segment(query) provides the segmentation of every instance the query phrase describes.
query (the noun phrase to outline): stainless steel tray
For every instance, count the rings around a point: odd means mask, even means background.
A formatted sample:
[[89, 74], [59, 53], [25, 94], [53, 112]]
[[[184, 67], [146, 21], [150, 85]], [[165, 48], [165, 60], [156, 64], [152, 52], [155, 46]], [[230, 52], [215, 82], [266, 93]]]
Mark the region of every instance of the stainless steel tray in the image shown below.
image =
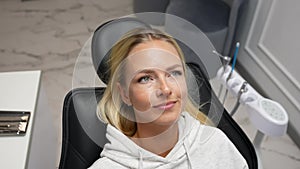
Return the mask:
[[28, 125], [30, 117], [30, 112], [24, 111], [0, 111], [0, 136], [21, 136], [26, 134], [26, 132]]

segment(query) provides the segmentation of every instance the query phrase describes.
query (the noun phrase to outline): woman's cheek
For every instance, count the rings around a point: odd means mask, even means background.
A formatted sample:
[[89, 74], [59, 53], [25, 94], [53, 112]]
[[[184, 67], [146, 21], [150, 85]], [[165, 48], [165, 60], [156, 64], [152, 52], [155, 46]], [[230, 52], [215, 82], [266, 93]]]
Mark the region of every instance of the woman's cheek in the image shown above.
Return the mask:
[[150, 107], [150, 102], [149, 97], [150, 99], [150, 94], [148, 90], [147, 89], [143, 89], [141, 90], [137, 88], [134, 88], [136, 89], [132, 89], [135, 91], [131, 91], [129, 95], [132, 105], [136, 109], [140, 111], [145, 111], [149, 109]]

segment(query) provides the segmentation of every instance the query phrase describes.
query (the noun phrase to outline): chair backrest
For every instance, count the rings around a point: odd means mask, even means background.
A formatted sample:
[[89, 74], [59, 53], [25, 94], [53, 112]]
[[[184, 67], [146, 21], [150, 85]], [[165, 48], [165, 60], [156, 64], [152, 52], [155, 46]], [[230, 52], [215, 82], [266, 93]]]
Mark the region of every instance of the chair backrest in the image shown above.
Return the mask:
[[[76, 169], [83, 169], [88, 167], [100, 157], [100, 154], [104, 145], [107, 141], [105, 136], [106, 130], [106, 124], [104, 124], [96, 117], [97, 104], [101, 99], [105, 89], [100, 87], [98, 88], [82, 88], [74, 89], [67, 94], [64, 101], [63, 112], [63, 126], [62, 149], [59, 167], [61, 169], [65, 169], [69, 168]], [[216, 113], [211, 117], [221, 117], [217, 127], [221, 129], [229, 138], [245, 158], [248, 164], [250, 169], [257, 169], [257, 160], [255, 151], [251, 143], [246, 135], [226, 111], [218, 100], [218, 99], [212, 91], [207, 77], [207, 73], [202, 69], [201, 61], [194, 58], [193, 53], [189, 53], [186, 58], [188, 67], [190, 71], [196, 78], [198, 90], [200, 94], [200, 103], [214, 103], [212, 104], [206, 104], [202, 109], [203, 112], [212, 112]], [[108, 65], [102, 65], [101, 60], [105, 60], [110, 49], [108, 46], [102, 48], [100, 47], [104, 42], [102, 38], [105, 37], [106, 41], [111, 37], [104, 33], [106, 29], [112, 29], [109, 24], [124, 24], [121, 22], [126, 22], [133, 23], [131, 27], [127, 25], [126, 29], [131, 29], [137, 26], [148, 27], [148, 25], [141, 22], [140, 24], [134, 19], [125, 18], [108, 22], [101, 26], [95, 31], [92, 43], [92, 55], [96, 70], [104, 82], [108, 77], [107, 70], [98, 69], [99, 65], [105, 67]], [[184, 52], [190, 51], [184, 45], [179, 43]], [[114, 44], [116, 39], [110, 39], [110, 43]], [[97, 50], [94, 48], [101, 48], [101, 50]]]

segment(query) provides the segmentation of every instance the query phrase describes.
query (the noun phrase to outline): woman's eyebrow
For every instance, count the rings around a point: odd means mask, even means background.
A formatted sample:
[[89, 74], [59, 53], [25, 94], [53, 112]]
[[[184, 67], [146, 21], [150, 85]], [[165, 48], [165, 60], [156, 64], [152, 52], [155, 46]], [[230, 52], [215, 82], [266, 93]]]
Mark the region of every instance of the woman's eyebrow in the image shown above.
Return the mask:
[[154, 70], [152, 69], [144, 69], [137, 72], [138, 73], [144, 73], [149, 74], [154, 73]]
[[[158, 68], [152, 68], [150, 69], [144, 69], [136, 72], [138, 73], [136, 74], [140, 73], [144, 73], [148, 74], [155, 73], [155, 70], [153, 70]], [[178, 67], [182, 68], [183, 67], [179, 64], [176, 64], [171, 66], [167, 68], [166, 67], [166, 71], [169, 71], [174, 69]]]
[[166, 69], [166, 71], [169, 71], [174, 69], [178, 67], [182, 68], [182, 65], [178, 64], [174, 64], [176, 65], [171, 66]]

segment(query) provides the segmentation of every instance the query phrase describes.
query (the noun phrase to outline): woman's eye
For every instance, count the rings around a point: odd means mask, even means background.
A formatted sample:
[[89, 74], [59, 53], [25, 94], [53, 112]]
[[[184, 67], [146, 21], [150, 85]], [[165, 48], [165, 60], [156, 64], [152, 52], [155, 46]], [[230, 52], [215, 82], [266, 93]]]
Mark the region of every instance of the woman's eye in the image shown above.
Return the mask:
[[150, 81], [151, 80], [150, 76], [144, 76], [138, 79], [139, 84], [140, 83], [146, 83]]
[[173, 76], [181, 76], [182, 74], [182, 72], [180, 71], [174, 71], [170, 72], [170, 75]]

